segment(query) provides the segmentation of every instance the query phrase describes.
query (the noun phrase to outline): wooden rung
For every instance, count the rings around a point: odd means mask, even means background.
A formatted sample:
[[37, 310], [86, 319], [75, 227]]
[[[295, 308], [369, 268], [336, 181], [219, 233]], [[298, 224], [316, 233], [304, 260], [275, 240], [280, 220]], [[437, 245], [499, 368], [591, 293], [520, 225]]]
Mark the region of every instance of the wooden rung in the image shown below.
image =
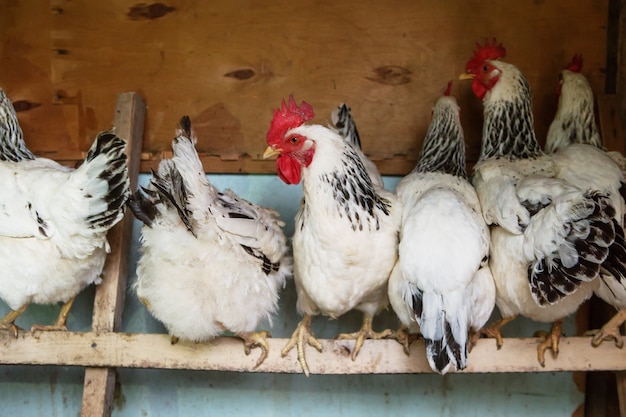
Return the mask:
[[[114, 331], [119, 329], [121, 322], [127, 283], [129, 255], [131, 244], [133, 216], [127, 209], [123, 220], [110, 230], [107, 237], [112, 250], [107, 258], [103, 273], [103, 282], [96, 288], [92, 323], [93, 331]], [[115, 133], [127, 141], [126, 150], [128, 157], [128, 174], [130, 178], [132, 190], [136, 189], [139, 169], [146, 109], [144, 102], [139, 95], [133, 92], [119, 94], [114, 119]], [[88, 368], [85, 372], [81, 417], [110, 417], [115, 383], [115, 369], [96, 369]]]
[[[20, 332], [17, 340], [8, 332], [0, 332], [0, 364], [59, 365], [98, 367], [151, 368], [283, 373], [301, 373], [294, 348], [285, 358], [281, 357], [281, 350], [289, 339], [268, 339], [270, 349], [268, 357], [258, 369], [253, 368], [261, 351], [255, 348], [249, 356], [245, 356], [242, 340], [232, 337], [220, 337], [208, 343], [181, 342], [171, 346], [169, 335], [153, 334], [53, 332], [38, 332]], [[626, 349], [619, 349], [612, 343], [606, 342], [596, 348], [592, 347], [588, 337], [562, 337], [559, 354], [556, 359], [547, 351], [545, 368], [539, 365], [536, 358], [537, 338], [506, 338], [502, 348], [498, 350], [493, 339], [481, 339], [470, 354], [468, 367], [463, 373], [543, 372], [574, 371], [626, 370]], [[349, 357], [354, 341], [320, 340], [324, 350], [321, 354], [311, 347], [306, 347], [307, 360], [312, 374], [426, 373], [431, 371], [425, 357], [425, 346], [421, 339], [411, 345], [410, 356], [405, 355], [401, 346], [394, 340], [367, 340], [355, 362]]]

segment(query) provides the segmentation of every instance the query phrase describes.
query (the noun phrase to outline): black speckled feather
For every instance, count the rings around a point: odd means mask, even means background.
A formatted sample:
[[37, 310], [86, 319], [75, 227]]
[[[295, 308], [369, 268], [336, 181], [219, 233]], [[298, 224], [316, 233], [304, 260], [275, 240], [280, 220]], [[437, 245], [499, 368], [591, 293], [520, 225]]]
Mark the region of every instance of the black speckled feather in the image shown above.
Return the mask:
[[379, 230], [380, 226], [379, 215], [390, 215], [391, 202], [377, 193], [367, 172], [359, 156], [350, 147], [344, 154], [346, 159], [343, 164], [344, 168], [322, 176], [322, 180], [330, 185], [333, 191], [333, 196], [337, 202], [339, 217], [346, 217], [350, 222], [353, 230], [364, 230], [365, 228]]
[[27, 147], [24, 141], [23, 133], [19, 124], [15, 110], [11, 102], [2, 89], [0, 87], [0, 161], [7, 161], [18, 162], [24, 160], [34, 160], [36, 157]]
[[556, 303], [564, 297], [574, 292], [584, 282], [588, 282], [597, 277], [601, 267], [609, 257], [610, 249], [616, 238], [615, 224], [612, 218], [616, 211], [611, 207], [608, 197], [598, 193], [587, 193], [587, 203], [594, 203], [594, 210], [591, 215], [573, 219], [570, 223], [564, 226], [570, 231], [565, 238], [566, 244], [576, 249], [578, 260], [574, 265], [568, 267], [564, 266], [558, 252], [554, 252], [544, 258], [540, 259], [529, 265], [528, 272], [529, 286], [533, 296], [538, 305], [551, 305]]

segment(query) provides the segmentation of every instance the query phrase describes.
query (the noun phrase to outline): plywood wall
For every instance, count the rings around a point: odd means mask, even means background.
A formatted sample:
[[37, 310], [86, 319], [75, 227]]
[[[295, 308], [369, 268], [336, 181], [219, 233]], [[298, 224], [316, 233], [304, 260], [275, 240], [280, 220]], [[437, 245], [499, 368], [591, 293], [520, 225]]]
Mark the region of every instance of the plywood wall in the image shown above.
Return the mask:
[[[142, 169], [152, 168], [168, 149], [179, 117], [189, 114], [200, 136], [199, 149], [208, 172], [273, 172], [273, 162], [260, 160], [272, 109], [290, 94], [313, 105], [317, 115], [315, 122], [327, 124], [331, 110], [341, 102], [349, 103], [359, 127], [365, 150], [387, 174], [404, 174], [414, 166], [428, 122], [432, 104], [450, 80], [458, 77], [472, 53], [475, 42], [495, 35], [508, 49], [507, 59], [525, 71], [534, 90], [537, 133], [542, 138], [555, 111], [557, 74], [575, 52], [585, 54], [585, 73], [596, 91], [603, 92], [608, 1], [503, 1], [361, 1], [357, 0], [301, 2], [283, 0], [177, 1], [146, 3], [118, 0], [95, 2], [84, 0], [34, 0], [27, 2], [0, 0], [5, 5], [0, 21], [5, 32], [0, 34], [0, 84], [13, 100], [24, 103], [19, 116], [32, 149], [63, 159], [79, 158], [97, 131], [110, 127], [117, 93], [131, 90], [140, 92], [148, 106]], [[467, 140], [469, 162], [477, 160], [482, 119], [480, 102], [471, 95], [469, 82], [455, 82], [453, 92], [460, 102]]]

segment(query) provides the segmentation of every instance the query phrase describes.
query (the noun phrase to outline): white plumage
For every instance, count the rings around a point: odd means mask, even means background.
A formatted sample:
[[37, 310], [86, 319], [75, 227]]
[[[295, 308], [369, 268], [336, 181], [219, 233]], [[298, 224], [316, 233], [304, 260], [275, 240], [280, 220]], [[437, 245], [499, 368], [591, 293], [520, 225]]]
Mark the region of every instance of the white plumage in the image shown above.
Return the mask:
[[297, 308], [304, 317], [295, 331], [290, 342], [283, 350], [284, 355], [297, 344], [299, 360], [305, 374], [309, 374], [304, 353], [304, 344], [308, 343], [320, 350], [320, 346], [311, 333], [309, 326], [313, 316], [321, 314], [336, 318], [355, 308], [364, 313], [363, 326], [359, 332], [339, 337], [357, 339], [352, 355], [355, 358], [365, 338], [376, 338], [387, 336], [390, 332], [379, 334], [372, 331], [371, 324], [373, 316], [388, 305], [387, 280], [397, 257], [398, 233], [401, 211], [394, 195], [373, 183], [359, 154], [351, 144], [335, 131], [324, 126], [302, 124], [313, 117], [312, 108], [305, 102], [299, 108], [291, 96], [288, 107], [283, 101], [282, 109], [276, 110], [267, 136], [268, 146], [265, 157], [278, 154], [277, 165], [279, 175], [286, 183], [297, 183], [303, 180], [304, 199], [296, 218], [295, 233], [293, 237], [294, 275], [298, 299]]
[[65, 303], [55, 324], [50, 326], [32, 326], [44, 330], [65, 330], [66, 319], [75, 296], [89, 284], [100, 282], [100, 277], [109, 248], [106, 238], [106, 232], [122, 218], [126, 200], [130, 192], [124, 141], [111, 133], [103, 132], [97, 136], [83, 164], [78, 169], [70, 169], [48, 159], [35, 157], [27, 148], [13, 108], [6, 94], [0, 88], [0, 187], [2, 191], [0, 199], [0, 262], [3, 272], [0, 276], [0, 296], [12, 310], [0, 322], [0, 328], [9, 329], [18, 334], [14, 321], [30, 303], [44, 304]]
[[292, 262], [277, 212], [253, 204], [239, 197], [229, 190], [221, 194], [208, 180], [194, 146], [196, 139], [191, 130], [189, 119], [184, 117], [172, 145], [174, 158], [162, 160], [147, 189], [137, 192], [130, 204], [136, 216], [143, 221], [141, 254], [137, 269], [137, 280], [134, 286], [137, 295], [153, 315], [164, 324], [175, 342], [178, 338], [195, 341], [206, 341], [226, 331], [233, 332], [244, 340], [247, 354], [253, 346], [262, 350], [257, 366], [266, 358], [268, 346], [265, 338], [268, 332], [255, 332], [262, 320], [270, 320], [277, 309], [280, 290], [284, 287], [286, 278], [292, 274]]
[[[553, 121], [550, 126], [546, 141], [546, 152], [557, 152], [575, 143], [587, 144], [606, 151], [607, 155], [616, 162], [624, 173], [626, 166], [626, 160], [622, 154], [618, 152], [605, 150], [595, 121], [594, 104], [594, 94], [586, 78], [582, 73], [583, 60], [581, 55], [575, 55], [573, 59], [561, 73], [558, 107]], [[626, 286], [621, 279], [626, 271], [619, 267], [619, 263], [607, 262], [601, 270], [600, 281], [595, 294], [620, 311], [599, 330], [594, 332], [593, 345], [598, 346], [604, 339], [613, 339], [618, 347], [624, 346], [620, 331], [620, 327], [626, 319]], [[624, 223], [617, 220], [616, 235], [616, 241], [612, 246], [612, 252], [626, 252], [626, 242], [623, 235], [619, 233]], [[619, 191], [622, 195], [626, 194], [626, 188], [622, 184]]]
[[545, 350], [550, 349], [557, 353], [562, 320], [577, 309], [581, 303], [590, 297], [599, 284], [598, 271], [610, 260], [623, 264], [626, 259], [615, 254], [611, 249], [624, 213], [623, 200], [619, 192], [622, 176], [621, 171], [603, 151], [588, 145], [574, 144], [552, 155], [544, 155], [535, 137], [531, 107], [531, 94], [526, 78], [515, 66], [499, 60], [506, 53], [501, 45], [487, 43], [484, 47], [479, 46], [461, 78], [473, 78], [473, 90], [483, 102], [485, 115], [481, 156], [474, 169], [473, 179], [487, 223], [492, 224], [490, 266], [496, 283], [497, 301], [503, 320], [493, 325], [487, 332], [498, 339], [498, 346], [502, 343], [500, 327], [519, 313], [536, 321], [554, 322], [552, 331], [538, 347], [538, 359], [543, 365]]
[[489, 251], [489, 232], [481, 214], [479, 202], [475, 191], [467, 179], [465, 168], [465, 145], [459, 118], [459, 108], [454, 98], [444, 94], [435, 104], [432, 118], [417, 167], [398, 184], [396, 192], [402, 203], [403, 212], [398, 264], [389, 282], [389, 295], [392, 306], [405, 326], [415, 329], [414, 323], [418, 323], [426, 343], [427, 358], [433, 371], [445, 374], [452, 363], [459, 370], [464, 369], [467, 363], [468, 335], [471, 329], [476, 334], [487, 321], [495, 304], [495, 286], [487, 263]]

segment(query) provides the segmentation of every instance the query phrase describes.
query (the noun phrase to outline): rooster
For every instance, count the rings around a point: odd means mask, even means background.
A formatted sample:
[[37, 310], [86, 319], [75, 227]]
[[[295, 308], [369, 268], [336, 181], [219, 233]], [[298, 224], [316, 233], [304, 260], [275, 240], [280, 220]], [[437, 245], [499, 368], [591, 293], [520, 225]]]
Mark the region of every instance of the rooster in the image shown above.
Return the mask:
[[591, 296], [599, 284], [598, 275], [602, 266], [612, 263], [623, 266], [626, 259], [614, 246], [616, 235], [620, 233], [625, 204], [619, 191], [623, 184], [621, 170], [603, 151], [587, 144], [573, 144], [555, 154], [547, 155], [541, 150], [534, 132], [530, 86], [518, 67], [501, 60], [507, 51], [495, 41], [478, 46], [460, 78], [471, 79], [473, 92], [484, 104], [483, 136], [480, 157], [475, 167], [472, 180], [478, 194], [484, 218], [492, 226], [490, 265], [497, 289], [497, 305], [503, 318], [485, 330], [486, 334], [496, 338], [498, 346], [502, 346], [501, 327], [519, 314], [534, 320], [554, 323], [538, 347], [538, 362], [545, 365], [545, 351], [550, 349], [557, 355], [563, 320]]
[[13, 107], [4, 91], [0, 88], [0, 185], [3, 191], [0, 200], [0, 264], [4, 267], [0, 278], [0, 296], [12, 310], [0, 321], [0, 329], [9, 330], [17, 337], [18, 328], [14, 322], [30, 303], [43, 304], [64, 303], [57, 319], [53, 325], [33, 325], [33, 330], [67, 330], [66, 321], [74, 299], [87, 285], [99, 283], [107, 254], [110, 250], [106, 237], [107, 231], [123, 217], [125, 204], [130, 192], [124, 141], [110, 132], [99, 132], [83, 163], [78, 169], [67, 168], [50, 159], [36, 157], [27, 147]]
[[[562, 70], [558, 89], [559, 99], [556, 115], [549, 129], [546, 141], [546, 152], [554, 152], [563, 149], [573, 143], [581, 143], [605, 149], [595, 121], [594, 110], [594, 97], [593, 92], [586, 78], [581, 72], [583, 64], [582, 55], [575, 55], [566, 68]], [[596, 347], [606, 339], [613, 339], [618, 347], [622, 347], [623, 343], [619, 328], [626, 319], [626, 286], [620, 282], [619, 277], [625, 275], [626, 271], [615, 270], [620, 265], [608, 262], [602, 267], [599, 286], [595, 293], [602, 299], [619, 310], [617, 314], [599, 330], [590, 332], [594, 335], [591, 343]], [[626, 245], [623, 234], [619, 233], [622, 227], [617, 226], [616, 242], [613, 246], [614, 250], [626, 251]], [[618, 152], [606, 152], [619, 165], [624, 173], [626, 165], [623, 155]], [[626, 196], [626, 188], [620, 188], [620, 192]]]
[[389, 281], [389, 295], [391, 304], [405, 326], [410, 327], [417, 321], [426, 345], [427, 359], [433, 371], [445, 374], [452, 364], [459, 371], [467, 366], [468, 335], [471, 329], [475, 335], [488, 320], [495, 305], [495, 286], [488, 266], [489, 230], [482, 217], [477, 194], [467, 178], [465, 166], [465, 146], [457, 102], [450, 94], [451, 82], [443, 96], [438, 99], [432, 111], [432, 120], [427, 132], [420, 158], [414, 170], [400, 181], [395, 191], [402, 203], [403, 211], [398, 266]]
[[254, 331], [263, 319], [270, 321], [277, 308], [280, 290], [284, 287], [286, 278], [292, 274], [292, 262], [278, 215], [275, 211], [255, 205], [239, 197], [229, 190], [221, 193], [209, 182], [195, 148], [196, 138], [187, 116], [181, 119], [177, 135], [172, 144], [174, 158], [162, 160], [148, 187], [137, 191], [128, 204], [136, 217], [143, 222], [141, 255], [137, 266], [137, 282], [133, 285], [137, 295], [153, 316], [162, 322], [168, 330], [174, 344], [180, 339], [198, 342], [212, 339], [225, 331], [230, 331], [243, 340], [246, 354], [250, 354], [252, 348], [259, 348], [262, 352], [254, 368], [262, 364], [268, 354], [267, 331]]
[[275, 110], [267, 135], [268, 146], [264, 154], [264, 159], [278, 154], [276, 162], [279, 177], [288, 185], [303, 182], [304, 198], [296, 218], [293, 240], [294, 276], [298, 300], [297, 308], [303, 317], [282, 353], [284, 357], [293, 347], [297, 346], [298, 360], [306, 376], [310, 374], [305, 355], [305, 343], [321, 351], [322, 347], [311, 332], [310, 325], [313, 317], [321, 313], [335, 319], [354, 308], [365, 315], [359, 332], [338, 336], [343, 339], [357, 339], [351, 356], [354, 361], [366, 338], [375, 339], [391, 335], [389, 330], [379, 333], [372, 331], [372, 318], [388, 305], [387, 284], [390, 272], [396, 261], [401, 209], [394, 195], [373, 183], [359, 152], [343, 137], [334, 130], [320, 125], [308, 125], [304, 123], [314, 117], [313, 108], [304, 101], [299, 107], [291, 96], [288, 105], [283, 100], [281, 108]]

